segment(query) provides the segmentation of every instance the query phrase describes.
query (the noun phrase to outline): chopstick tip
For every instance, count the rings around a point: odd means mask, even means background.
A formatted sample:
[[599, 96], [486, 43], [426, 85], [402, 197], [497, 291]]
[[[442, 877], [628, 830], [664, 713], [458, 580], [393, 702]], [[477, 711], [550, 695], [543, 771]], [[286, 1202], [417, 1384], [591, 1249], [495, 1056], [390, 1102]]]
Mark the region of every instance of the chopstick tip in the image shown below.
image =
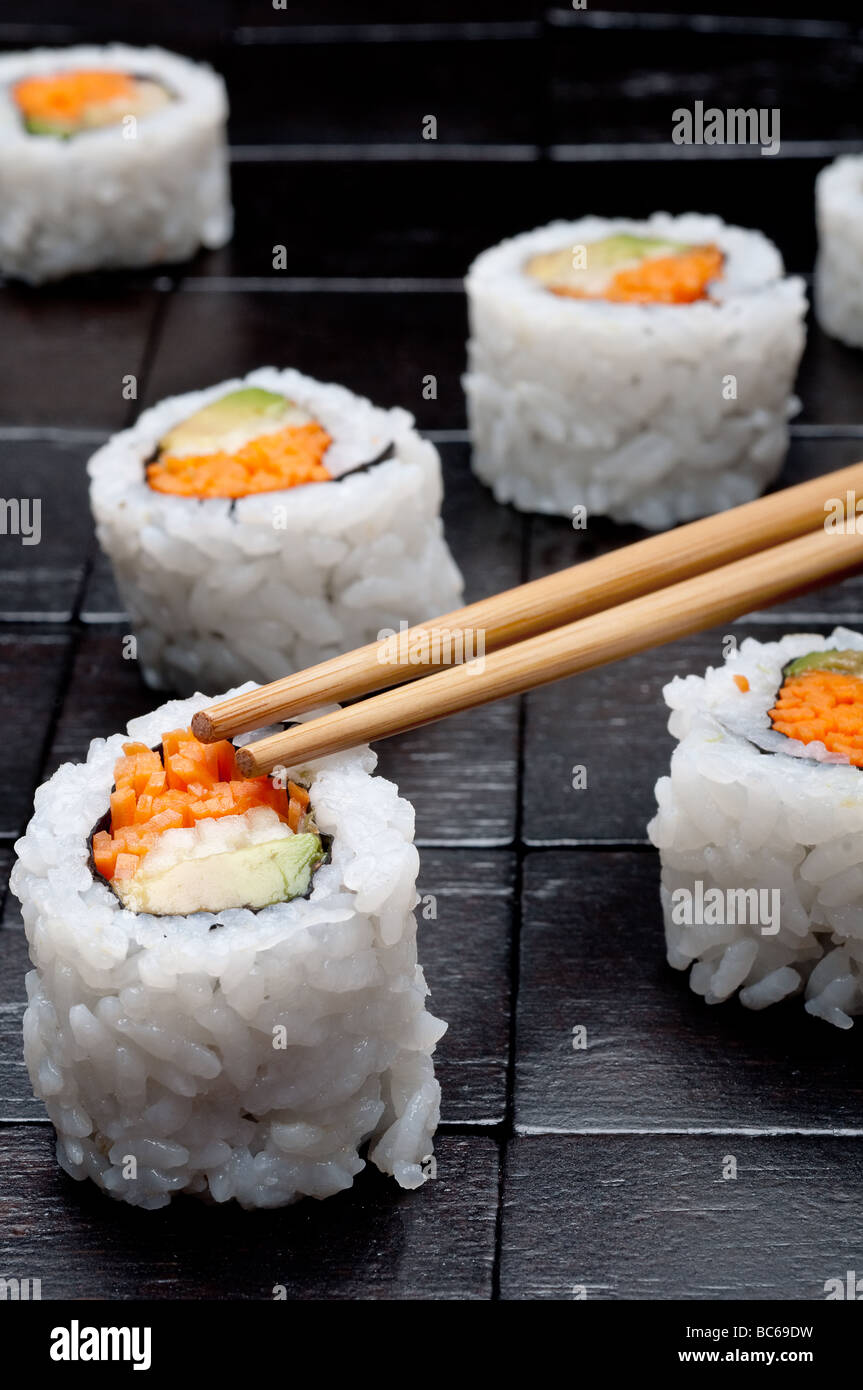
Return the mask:
[[242, 747], [236, 750], [235, 759], [237, 767], [244, 778], [252, 778], [260, 775], [260, 770], [257, 765], [254, 754], [246, 747]]
[[219, 736], [215, 729], [213, 720], [206, 711], [199, 711], [193, 717], [191, 726], [194, 736], [203, 743], [218, 742]]

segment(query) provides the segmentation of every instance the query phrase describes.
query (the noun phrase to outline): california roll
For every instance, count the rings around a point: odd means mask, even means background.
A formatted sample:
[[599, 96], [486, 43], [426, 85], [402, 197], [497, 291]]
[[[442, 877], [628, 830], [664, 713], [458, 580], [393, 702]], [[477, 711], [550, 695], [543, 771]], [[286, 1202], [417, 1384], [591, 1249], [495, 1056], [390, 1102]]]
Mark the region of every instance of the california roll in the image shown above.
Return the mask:
[[226, 144], [227, 98], [224, 83], [210, 68], [157, 48], [134, 48], [119, 44], [16, 52], [0, 56], [0, 272], [37, 284], [79, 272], [186, 260], [201, 247], [218, 248], [228, 240], [232, 227]]
[[669, 773], [656, 784], [658, 811], [648, 829], [662, 862], [662, 898], [669, 963], [689, 972], [691, 988], [712, 1004], [737, 994], [745, 1007], [758, 1009], [801, 994], [808, 1012], [846, 1029], [863, 1009], [863, 635], [838, 627], [830, 636], [795, 634], [767, 644], [748, 638], [722, 664], [700, 676], [676, 677], [663, 692], [672, 712], [668, 727], [677, 740]]
[[713, 216], [655, 214], [645, 222], [591, 217], [574, 222], [558, 222], [507, 241], [479, 255], [466, 278], [470, 323], [469, 364], [465, 381], [475, 471], [501, 501], [531, 512], [575, 515], [578, 509], [657, 529], [749, 501], [777, 476], [788, 446], [788, 419], [799, 407], [792, 388], [804, 341], [805, 294], [802, 279], [785, 277], [780, 253], [761, 233], [728, 226]]
[[144, 677], [151, 685], [187, 693], [252, 678], [264, 683], [375, 639], [381, 634], [458, 607], [463, 585], [443, 535], [441, 519], [442, 483], [438, 452], [413, 429], [413, 417], [401, 409], [384, 410], [338, 386], [321, 384], [294, 371], [265, 368], [240, 379], [167, 400], [143, 413], [135, 426], [113, 437], [90, 461], [90, 497], [100, 543], [112, 562], [120, 592], [132, 620]]
[[371, 775], [377, 759], [367, 748], [254, 780], [240, 777], [232, 743], [200, 744], [189, 729], [193, 715], [209, 701], [200, 695], [131, 722], [126, 733], [92, 741], [86, 763], [65, 763], [36, 794], [35, 813], [18, 846], [11, 886], [21, 902], [33, 968], [28, 976], [23, 1045], [32, 1083], [56, 1128], [58, 1162], [75, 1179], [90, 1178], [111, 1196], [153, 1210], [183, 1191], [250, 1207], [277, 1207], [304, 1195], [322, 1198], [350, 1186], [368, 1151], [371, 1162], [410, 1189], [428, 1177], [440, 1097], [430, 1056], [445, 1027], [424, 1008], [427, 990], [416, 952], [417, 852], [413, 845], [414, 812], [392, 783]]

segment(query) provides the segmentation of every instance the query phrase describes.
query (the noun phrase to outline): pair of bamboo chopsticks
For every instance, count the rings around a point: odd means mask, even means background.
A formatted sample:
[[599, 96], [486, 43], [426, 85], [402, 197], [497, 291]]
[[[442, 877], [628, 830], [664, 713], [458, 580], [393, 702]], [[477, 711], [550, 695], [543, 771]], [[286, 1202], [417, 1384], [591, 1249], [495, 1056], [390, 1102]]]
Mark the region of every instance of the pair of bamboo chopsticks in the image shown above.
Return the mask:
[[[863, 494], [863, 462], [650, 538], [470, 605], [401, 633], [399, 650], [420, 659], [392, 664], [393, 641], [374, 643], [208, 708], [193, 717], [193, 731], [204, 743], [274, 724], [321, 706], [368, 694], [387, 685], [395, 688], [244, 746], [236, 756], [243, 775], [253, 777], [415, 728], [455, 713], [534, 688], [668, 642], [848, 575], [863, 566], [863, 534], [857, 534], [853, 504], [844, 529], [825, 528], [827, 503]], [[469, 650], [481, 634], [485, 655], [454, 665], [435, 665], [435, 634], [443, 634], [451, 648]]]

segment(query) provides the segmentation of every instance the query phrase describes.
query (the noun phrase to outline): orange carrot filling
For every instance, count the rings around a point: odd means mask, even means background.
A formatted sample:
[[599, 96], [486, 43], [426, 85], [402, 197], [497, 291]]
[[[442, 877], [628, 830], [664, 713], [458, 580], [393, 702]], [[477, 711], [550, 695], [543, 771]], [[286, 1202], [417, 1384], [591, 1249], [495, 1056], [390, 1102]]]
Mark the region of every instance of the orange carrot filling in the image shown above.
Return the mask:
[[587, 294], [575, 287], [552, 286], [552, 292], [561, 296], [582, 299], [599, 299], [614, 302], [682, 304], [705, 298], [708, 284], [722, 273], [723, 255], [715, 245], [704, 245], [676, 254], [645, 259], [640, 265], [623, 269], [613, 275], [608, 284], [601, 293]]
[[770, 715], [773, 729], [803, 743], [822, 742], [829, 751], [844, 754], [852, 765], [863, 767], [863, 678], [839, 672], [820, 670], [807, 670], [785, 679]]
[[147, 467], [147, 478], [150, 486], [157, 491], [198, 498], [237, 498], [256, 493], [280, 490], [303, 484], [330, 480], [332, 475], [323, 463], [323, 457], [332, 442], [330, 435], [316, 422], [299, 426], [291, 426], [259, 436], [232, 453], [220, 451], [203, 455], [178, 456], [167, 453]]
[[115, 788], [110, 797], [111, 829], [94, 834], [92, 844], [93, 861], [98, 872], [109, 881], [133, 876], [143, 858], [167, 829], [193, 827], [199, 820], [241, 815], [259, 807], [269, 807], [297, 833], [310, 804], [308, 790], [290, 781], [286, 789], [275, 786], [268, 777], [244, 779], [237, 768], [234, 747], [229, 741], [203, 745], [188, 728], [163, 734], [163, 755], [141, 743], [126, 743], [114, 769]]
[[78, 124], [83, 121], [91, 108], [115, 101], [133, 101], [136, 93], [136, 81], [125, 73], [100, 70], [74, 70], [57, 74], [33, 76], [20, 81], [13, 87], [13, 97], [25, 119], [53, 124], [58, 123]]

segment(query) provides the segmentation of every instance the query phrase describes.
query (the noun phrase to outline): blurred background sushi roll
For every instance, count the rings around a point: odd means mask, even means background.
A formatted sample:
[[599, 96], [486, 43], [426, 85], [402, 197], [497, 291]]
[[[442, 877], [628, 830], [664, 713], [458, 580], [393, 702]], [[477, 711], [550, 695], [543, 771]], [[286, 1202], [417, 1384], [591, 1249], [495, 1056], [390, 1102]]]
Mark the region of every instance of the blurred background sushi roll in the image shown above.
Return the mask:
[[371, 775], [377, 758], [366, 748], [291, 770], [290, 777], [240, 780], [231, 743], [200, 745], [189, 730], [193, 714], [208, 701], [202, 696], [166, 704], [109, 739], [94, 739], [85, 764], [65, 763], [37, 793], [35, 813], [21, 841], [11, 886], [21, 901], [33, 969], [28, 976], [24, 1051], [32, 1082], [56, 1129], [58, 1161], [75, 1179], [90, 1178], [113, 1197], [147, 1209], [163, 1206], [180, 1191], [254, 1207], [283, 1205], [304, 1194], [321, 1198], [348, 1187], [365, 1164], [358, 1151], [369, 1140], [371, 1161], [405, 1187], [418, 1187], [426, 1178], [440, 1106], [431, 1055], [445, 1026], [425, 1009], [426, 984], [416, 956], [414, 814], [393, 783]]
[[112, 562], [119, 587], [139, 640], [138, 654], [147, 683], [187, 693], [252, 678], [266, 682], [377, 638], [380, 632], [447, 612], [462, 600], [462, 579], [444, 539], [440, 515], [443, 486], [437, 449], [418, 435], [406, 410], [382, 410], [338, 385], [324, 385], [294, 371], [263, 368], [243, 379], [167, 400], [143, 413], [135, 426], [115, 436], [90, 460], [90, 498], [100, 543]]
[[526, 511], [571, 515], [574, 507], [657, 530], [752, 499], [778, 474], [788, 446], [788, 420], [798, 407], [792, 388], [804, 343], [805, 290], [801, 278], [785, 277], [780, 253], [761, 233], [726, 225], [715, 216], [656, 214], [644, 222], [593, 217], [555, 224], [515, 237], [479, 255], [466, 279], [470, 321], [469, 362], [465, 381], [475, 471], [500, 500]]
[[34, 283], [101, 268], [132, 267], [189, 259], [201, 246], [215, 249], [230, 239], [232, 222], [226, 148], [227, 95], [222, 79], [209, 68], [158, 48], [135, 48], [118, 44], [37, 50], [0, 55], [0, 272]]
[[816, 180], [816, 216], [818, 243], [815, 277], [815, 308], [819, 324], [827, 333], [852, 347], [863, 347], [863, 156], [847, 155], [838, 158], [821, 171]]
[[712, 1004], [738, 993], [741, 1003], [756, 1010], [803, 991], [808, 1012], [846, 1029], [863, 1009], [863, 670], [863, 635], [838, 627], [829, 637], [799, 633], [768, 644], [746, 639], [724, 664], [699, 676], [676, 677], [665, 689], [670, 731], [677, 739], [669, 774], [656, 784], [658, 811], [649, 827], [650, 840], [661, 850], [663, 906], [669, 963], [680, 970], [690, 968], [690, 987]]

